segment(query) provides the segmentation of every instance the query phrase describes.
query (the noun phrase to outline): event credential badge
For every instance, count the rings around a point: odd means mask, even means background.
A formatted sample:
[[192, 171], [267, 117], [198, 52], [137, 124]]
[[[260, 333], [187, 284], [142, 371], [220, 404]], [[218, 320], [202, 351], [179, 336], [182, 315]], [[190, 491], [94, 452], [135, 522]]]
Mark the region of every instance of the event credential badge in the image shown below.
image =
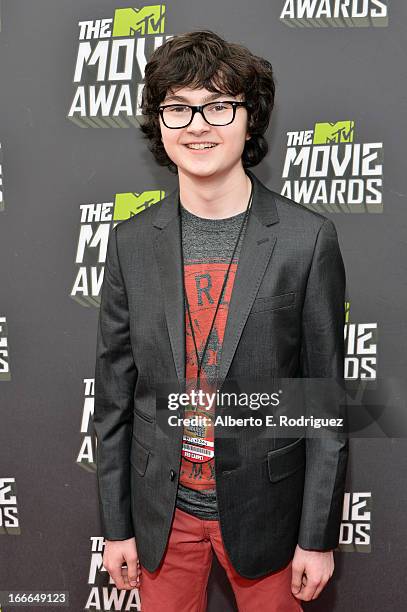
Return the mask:
[[214, 409], [207, 402], [200, 403], [198, 398], [196, 405], [191, 403], [185, 407], [184, 416], [184, 426], [182, 452], [182, 457], [193, 463], [204, 463], [210, 461], [214, 456]]

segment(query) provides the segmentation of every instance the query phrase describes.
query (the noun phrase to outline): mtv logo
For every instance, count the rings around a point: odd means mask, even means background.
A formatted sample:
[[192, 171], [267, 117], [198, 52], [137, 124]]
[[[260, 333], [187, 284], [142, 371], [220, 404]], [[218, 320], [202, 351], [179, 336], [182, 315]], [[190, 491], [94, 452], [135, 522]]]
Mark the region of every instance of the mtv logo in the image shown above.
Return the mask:
[[349, 301], [345, 301], [345, 323], [347, 323], [349, 322], [350, 308], [350, 303]]
[[152, 190], [150, 191], [145, 191], [139, 194], [137, 193], [122, 193], [116, 194], [115, 199], [113, 219], [115, 221], [122, 221], [131, 217], [151, 206], [165, 197], [165, 192], [160, 190]]
[[164, 33], [165, 13], [166, 9], [164, 5], [156, 5], [152, 6], [147, 6], [140, 8], [124, 8], [115, 10], [113, 25], [113, 37], [129, 37], [138, 34], [142, 36], [149, 34], [155, 35]]
[[341, 121], [334, 123], [315, 123], [314, 132], [313, 144], [349, 143], [353, 142], [354, 128], [354, 121]]

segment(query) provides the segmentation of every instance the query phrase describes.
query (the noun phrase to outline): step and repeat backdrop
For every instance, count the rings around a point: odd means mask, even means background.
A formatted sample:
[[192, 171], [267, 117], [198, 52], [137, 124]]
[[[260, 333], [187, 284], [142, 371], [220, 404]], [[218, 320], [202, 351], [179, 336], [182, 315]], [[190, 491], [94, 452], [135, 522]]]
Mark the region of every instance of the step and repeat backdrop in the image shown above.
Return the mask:
[[[177, 177], [155, 163], [138, 128], [145, 65], [154, 49], [170, 37], [190, 30], [210, 29], [230, 41], [239, 42], [272, 63], [276, 77], [276, 105], [268, 131], [269, 155], [253, 170], [268, 187], [334, 220], [347, 272], [345, 377], [354, 384], [354, 405], [367, 400], [371, 425], [353, 432], [339, 546], [335, 554], [335, 575], [317, 601], [303, 605], [306, 610], [343, 612], [357, 607], [362, 612], [405, 609], [403, 587], [407, 557], [405, 514], [407, 499], [405, 430], [401, 422], [406, 412], [406, 234], [407, 230], [405, 148], [407, 6], [403, 0], [233, 0], [198, 2], [175, 0], [162, 4], [130, 6], [117, 0], [2, 0], [0, 7], [0, 607], [2, 612], [24, 603], [27, 610], [142, 610], [138, 591], [118, 591], [102, 566], [103, 542], [100, 529], [95, 469], [95, 441], [92, 425], [97, 317], [108, 235], [115, 224], [159, 202], [176, 185]], [[225, 574], [215, 559], [209, 583], [209, 612], [225, 612], [237, 609]]]

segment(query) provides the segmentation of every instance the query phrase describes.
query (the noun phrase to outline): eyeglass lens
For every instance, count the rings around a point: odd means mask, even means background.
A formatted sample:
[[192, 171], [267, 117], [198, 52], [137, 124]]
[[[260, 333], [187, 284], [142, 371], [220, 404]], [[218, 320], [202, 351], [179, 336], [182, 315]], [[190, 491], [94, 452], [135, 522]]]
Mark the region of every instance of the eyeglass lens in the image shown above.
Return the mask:
[[[205, 120], [212, 125], [225, 125], [231, 122], [233, 117], [233, 105], [226, 102], [216, 102], [205, 107], [203, 110]], [[172, 105], [163, 109], [163, 119], [165, 124], [169, 127], [184, 127], [190, 122], [192, 114], [192, 110], [189, 106], [177, 105]]]

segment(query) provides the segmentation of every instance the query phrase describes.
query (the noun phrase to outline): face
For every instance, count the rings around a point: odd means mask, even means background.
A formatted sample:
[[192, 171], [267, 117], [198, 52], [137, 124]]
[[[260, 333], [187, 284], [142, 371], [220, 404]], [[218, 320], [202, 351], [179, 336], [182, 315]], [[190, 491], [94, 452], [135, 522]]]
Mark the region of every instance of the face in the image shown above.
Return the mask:
[[[236, 108], [235, 118], [232, 123], [224, 126], [213, 126], [207, 123], [201, 113], [195, 113], [192, 121], [187, 127], [176, 129], [167, 128], [159, 117], [162, 139], [164, 147], [168, 156], [178, 166], [178, 172], [198, 177], [206, 177], [216, 174], [226, 173], [237, 165], [242, 166], [241, 158], [246, 141], [250, 136], [247, 130], [248, 116], [246, 108], [241, 106]], [[160, 104], [180, 104], [201, 105], [207, 102], [243, 100], [243, 95], [233, 96], [226, 94], [217, 94], [204, 89], [192, 89], [187, 86], [176, 90], [168, 91], [165, 100]], [[191, 143], [216, 143], [215, 147], [202, 150], [193, 150], [185, 146]]]

